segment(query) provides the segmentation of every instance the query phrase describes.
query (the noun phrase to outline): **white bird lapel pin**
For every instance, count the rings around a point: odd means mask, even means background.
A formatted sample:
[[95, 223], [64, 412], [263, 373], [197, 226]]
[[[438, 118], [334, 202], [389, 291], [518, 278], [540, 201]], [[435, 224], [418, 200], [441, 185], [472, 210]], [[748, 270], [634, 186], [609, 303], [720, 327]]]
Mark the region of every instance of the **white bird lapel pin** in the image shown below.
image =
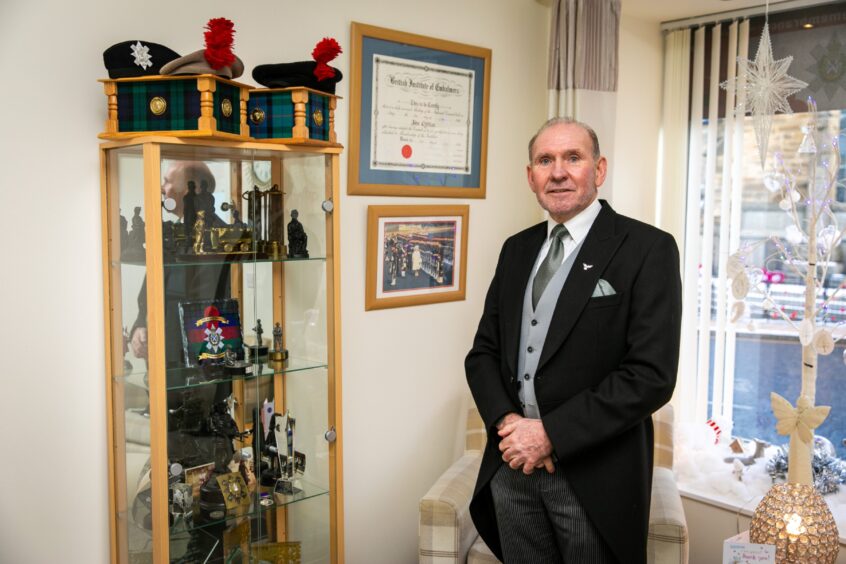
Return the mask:
[[590, 269], [594, 266], [591, 264], [583, 263], [583, 270], [585, 270], [585, 271]]

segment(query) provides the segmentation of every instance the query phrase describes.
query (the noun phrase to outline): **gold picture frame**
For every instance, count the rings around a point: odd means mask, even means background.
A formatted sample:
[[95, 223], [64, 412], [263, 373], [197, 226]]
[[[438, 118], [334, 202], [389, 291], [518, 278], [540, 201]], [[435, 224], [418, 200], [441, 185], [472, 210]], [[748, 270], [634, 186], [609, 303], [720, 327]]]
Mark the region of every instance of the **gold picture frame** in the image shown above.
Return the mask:
[[347, 190], [349, 195], [378, 195], [457, 198], [485, 198], [491, 55], [490, 49], [353, 22], [351, 28], [350, 131]]
[[368, 206], [365, 310], [391, 308], [463, 300], [466, 293], [466, 268], [469, 205], [406, 205], [383, 206]]

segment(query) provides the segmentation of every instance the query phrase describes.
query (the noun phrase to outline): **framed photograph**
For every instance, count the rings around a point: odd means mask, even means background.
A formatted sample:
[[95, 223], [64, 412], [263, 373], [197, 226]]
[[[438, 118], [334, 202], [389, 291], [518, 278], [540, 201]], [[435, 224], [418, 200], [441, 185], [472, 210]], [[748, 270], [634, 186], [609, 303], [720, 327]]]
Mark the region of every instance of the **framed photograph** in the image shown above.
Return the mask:
[[371, 310], [461, 300], [465, 299], [466, 261], [469, 205], [433, 205], [429, 206], [369, 206], [368, 213], [365, 310]]
[[350, 129], [348, 194], [472, 198], [485, 198], [491, 50], [487, 49], [353, 22], [351, 29]]
[[191, 486], [193, 491], [193, 497], [195, 500], [199, 500], [200, 492], [201, 487], [210, 479], [214, 471], [215, 465], [213, 462], [185, 469], [185, 483]]

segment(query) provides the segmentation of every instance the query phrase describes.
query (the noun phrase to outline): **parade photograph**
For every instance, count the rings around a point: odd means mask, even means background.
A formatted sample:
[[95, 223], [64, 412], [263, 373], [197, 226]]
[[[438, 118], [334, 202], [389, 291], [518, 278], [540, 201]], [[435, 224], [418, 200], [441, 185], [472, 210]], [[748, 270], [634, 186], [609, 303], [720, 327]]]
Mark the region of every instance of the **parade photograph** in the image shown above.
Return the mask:
[[467, 206], [370, 206], [369, 211], [368, 231], [367, 308], [394, 307], [464, 299], [464, 265], [466, 249]]

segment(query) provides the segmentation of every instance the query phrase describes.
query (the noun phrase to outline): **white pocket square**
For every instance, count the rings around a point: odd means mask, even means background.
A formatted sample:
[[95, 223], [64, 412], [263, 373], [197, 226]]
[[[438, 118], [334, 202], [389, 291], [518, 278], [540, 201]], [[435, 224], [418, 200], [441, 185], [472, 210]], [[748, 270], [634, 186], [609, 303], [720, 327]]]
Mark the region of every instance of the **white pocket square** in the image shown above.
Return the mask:
[[617, 293], [612, 286], [607, 281], [600, 278], [593, 292], [591, 297], [598, 297], [615, 295]]

